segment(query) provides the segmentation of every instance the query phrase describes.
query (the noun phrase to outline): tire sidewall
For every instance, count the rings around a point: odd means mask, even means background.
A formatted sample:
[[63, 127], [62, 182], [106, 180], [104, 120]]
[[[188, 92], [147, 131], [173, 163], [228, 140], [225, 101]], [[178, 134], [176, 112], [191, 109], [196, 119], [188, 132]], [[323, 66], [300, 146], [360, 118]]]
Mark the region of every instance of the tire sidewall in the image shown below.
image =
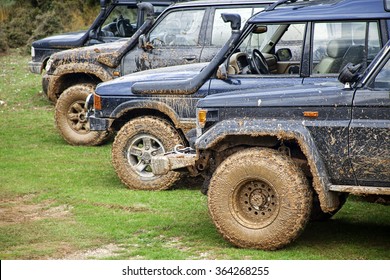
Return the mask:
[[143, 176], [136, 172], [127, 160], [127, 151], [133, 139], [138, 136], [143, 135], [148, 135], [157, 139], [163, 146], [165, 152], [172, 150], [176, 144], [184, 144], [183, 140], [174, 128], [166, 121], [162, 119], [154, 117], [140, 117], [130, 121], [123, 126], [116, 136], [112, 148], [112, 158], [115, 170], [123, 183], [131, 189], [148, 190], [163, 190], [171, 188], [174, 183], [180, 178], [180, 173], [172, 171], [164, 175], [154, 176], [149, 177]]
[[88, 95], [94, 93], [94, 89], [93, 85], [89, 84], [81, 84], [79, 85], [71, 86], [62, 93], [59, 98], [56, 104], [55, 111], [55, 119], [56, 125], [59, 131], [62, 136], [69, 144], [74, 145], [83, 145], [90, 146], [99, 145], [105, 142], [108, 137], [109, 132], [105, 131], [89, 131], [85, 133], [80, 133], [73, 129], [69, 123], [67, 115], [69, 110], [73, 104], [79, 101], [85, 102]]

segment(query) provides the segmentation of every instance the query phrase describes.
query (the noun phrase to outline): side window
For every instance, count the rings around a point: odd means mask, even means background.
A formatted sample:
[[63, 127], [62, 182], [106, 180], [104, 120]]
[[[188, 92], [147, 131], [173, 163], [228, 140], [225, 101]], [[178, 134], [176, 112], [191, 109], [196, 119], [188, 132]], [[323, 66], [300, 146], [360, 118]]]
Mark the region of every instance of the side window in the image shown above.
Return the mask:
[[390, 90], [390, 61], [389, 59], [382, 69], [377, 75], [373, 84], [372, 87], [376, 89], [386, 89]]
[[367, 60], [368, 58], [368, 64], [373, 60], [376, 55], [381, 49], [382, 44], [380, 39], [379, 28], [377, 23], [375, 22], [370, 22], [369, 24], [368, 43], [368, 55]]
[[105, 21], [102, 28], [101, 32], [101, 36], [106, 37], [131, 37], [135, 33], [137, 26], [137, 11], [138, 11], [136, 6], [116, 6], [111, 12]]
[[293, 61], [300, 61], [302, 56], [303, 44], [304, 37], [305, 31], [305, 24], [291, 24], [282, 36], [275, 46], [275, 53], [279, 53], [281, 49], [289, 49], [291, 52], [291, 56], [290, 60]]
[[170, 13], [160, 21], [156, 27], [151, 31], [149, 38], [150, 42], [154, 45], [158, 45], [179, 46], [195, 46], [199, 45], [199, 36], [205, 10], [189, 10], [187, 11], [178, 11]]
[[[312, 74], [327, 74], [331, 73], [336, 74], [348, 63], [358, 64], [359, 63], [369, 62], [377, 54], [380, 49], [381, 44], [380, 40], [378, 23], [374, 22], [323, 22], [314, 24], [312, 56]], [[367, 46], [368, 54], [364, 55]], [[368, 61], [363, 60], [367, 57]], [[365, 45], [368, 40], [368, 46]]]
[[304, 36], [306, 23], [294, 23], [292, 24], [284, 24], [280, 25], [276, 24], [260, 24], [253, 27], [252, 33], [247, 36], [237, 49], [237, 50], [229, 59], [228, 74], [277, 74], [298, 75], [300, 70]]
[[235, 7], [237, 8], [219, 8], [215, 9], [213, 24], [212, 36], [211, 41], [211, 45], [219, 47], [223, 46], [230, 37], [231, 35], [231, 31], [230, 24], [223, 21], [222, 17], [222, 13], [236, 13], [240, 14], [241, 18], [241, 26], [243, 27], [246, 21], [255, 13], [259, 12], [265, 8], [261, 7], [253, 8], [249, 7], [245, 8]]

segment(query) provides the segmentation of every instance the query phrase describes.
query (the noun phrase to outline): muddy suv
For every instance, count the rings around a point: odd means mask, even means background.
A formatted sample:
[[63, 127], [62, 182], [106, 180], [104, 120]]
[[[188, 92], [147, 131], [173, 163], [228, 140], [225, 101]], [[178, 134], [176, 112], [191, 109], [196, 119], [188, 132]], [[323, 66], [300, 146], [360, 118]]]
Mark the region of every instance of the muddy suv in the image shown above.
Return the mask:
[[64, 139], [69, 143], [75, 145], [96, 145], [102, 143], [107, 137], [107, 133], [90, 133], [88, 121], [85, 117], [84, 103], [86, 98], [98, 83], [114, 79], [127, 74], [147, 69], [200, 62], [209, 62], [225, 42], [230, 38], [230, 28], [221, 18], [222, 13], [235, 11], [241, 14], [242, 21], [246, 21], [251, 16], [274, 2], [269, 0], [245, 0], [241, 1], [223, 0], [213, 1], [193, 1], [175, 4], [166, 9], [154, 23], [154, 16], [153, 7], [144, 2], [140, 5], [147, 17], [144, 24], [129, 40], [103, 44], [60, 52], [52, 55], [47, 64], [46, 73], [43, 78], [43, 90], [51, 101], [57, 102], [55, 117], [57, 126]]
[[[194, 146], [195, 150], [176, 147], [176, 153], [151, 158], [151, 170], [158, 176], [186, 167], [194, 175], [200, 174], [205, 177], [208, 205], [212, 220], [223, 237], [238, 247], [245, 247], [272, 250], [281, 248], [297, 238], [313, 214], [322, 214], [322, 219], [329, 218], [341, 208], [349, 194], [390, 196], [390, 41], [363, 73], [361, 64], [356, 65], [348, 64], [338, 78], [344, 83], [320, 83], [263, 89], [253, 89], [230, 93], [223, 93], [201, 99], [198, 104], [197, 138]], [[142, 150], [131, 147], [131, 154]]]
[[[143, 10], [138, 9], [137, 5], [141, 0], [100, 0], [101, 9], [100, 12], [88, 30], [57, 35], [34, 41], [31, 48], [31, 55], [32, 59], [29, 63], [29, 68], [30, 72], [39, 74], [43, 71], [50, 56], [54, 53], [67, 49], [98, 44], [115, 41], [121, 39], [132, 36], [141, 25], [146, 17]], [[176, 1], [142, 1], [143, 2], [149, 2], [154, 5], [154, 16], [156, 17], [168, 6]]]
[[[354, 1], [350, 0], [333, 1], [299, 1], [292, 3], [280, 4], [287, 1], [281, 1], [250, 18], [247, 24], [241, 29], [240, 20], [231, 14], [224, 15], [225, 21], [230, 21], [232, 28], [232, 36], [209, 64], [198, 64], [179, 66], [150, 70], [132, 74], [99, 85], [88, 103], [91, 135], [118, 131], [112, 149], [113, 165], [122, 182], [132, 189], [162, 190], [170, 187], [181, 177], [175, 172], [160, 176], [153, 176], [150, 164], [152, 158], [159, 154], [172, 150], [175, 144], [187, 145], [196, 122], [196, 103], [206, 96], [222, 92], [230, 92], [232, 97], [250, 89], [269, 89], [282, 86], [309, 85], [320, 82], [336, 82], [340, 69], [349, 62], [362, 64], [364, 68], [374, 57], [389, 37], [387, 25], [390, 14], [386, 11], [381, 0]], [[355, 16], [351, 18], [345, 15], [345, 9]], [[245, 111], [237, 104], [237, 111]], [[229, 105], [230, 98], [226, 98], [226, 105]]]

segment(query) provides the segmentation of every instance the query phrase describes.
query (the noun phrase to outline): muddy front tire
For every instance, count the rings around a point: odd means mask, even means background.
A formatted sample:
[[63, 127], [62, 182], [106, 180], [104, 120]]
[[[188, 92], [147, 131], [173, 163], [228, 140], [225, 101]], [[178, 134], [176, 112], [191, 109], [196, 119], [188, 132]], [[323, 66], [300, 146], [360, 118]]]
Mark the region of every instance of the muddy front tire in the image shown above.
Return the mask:
[[123, 183], [130, 189], [143, 190], [165, 190], [171, 188], [180, 178], [180, 173], [171, 171], [165, 175], [157, 176], [153, 174], [150, 164], [152, 157], [173, 150], [174, 146], [178, 144], [184, 145], [184, 141], [174, 127], [166, 121], [160, 118], [147, 116], [134, 119], [125, 124], [120, 130], [115, 138], [112, 149], [112, 159], [113, 165], [117, 174]]
[[309, 219], [312, 202], [312, 193], [308, 183], [303, 173], [294, 163], [291, 159], [271, 149], [252, 148], [239, 151], [227, 158], [215, 171], [210, 182], [208, 194], [208, 204], [211, 217], [218, 230], [226, 240], [239, 247], [272, 250], [282, 248], [297, 238], [303, 230]]
[[78, 145], [93, 146], [100, 145], [107, 141], [110, 135], [107, 131], [91, 131], [86, 115], [87, 111], [84, 106], [88, 95], [94, 92], [94, 86], [90, 84], [80, 84], [69, 87], [61, 94], [56, 104], [55, 111], [55, 122], [58, 129], [63, 138], [71, 145]]

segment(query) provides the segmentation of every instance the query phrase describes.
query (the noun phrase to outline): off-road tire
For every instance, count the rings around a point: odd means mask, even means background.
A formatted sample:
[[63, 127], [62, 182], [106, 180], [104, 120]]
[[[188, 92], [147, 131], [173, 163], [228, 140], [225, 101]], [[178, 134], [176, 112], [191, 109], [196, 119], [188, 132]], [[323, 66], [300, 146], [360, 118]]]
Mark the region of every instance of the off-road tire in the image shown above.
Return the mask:
[[208, 194], [208, 202], [209, 212], [216, 227], [224, 238], [236, 246], [246, 248], [253, 248], [265, 250], [275, 250], [283, 247], [295, 240], [303, 230], [309, 219], [312, 203], [312, 191], [303, 173], [291, 159], [272, 149], [260, 148], [249, 148], [237, 152], [228, 157], [216, 170], [211, 179]]
[[151, 157], [173, 150], [174, 146], [178, 144], [184, 144], [183, 139], [174, 127], [164, 119], [148, 116], [133, 119], [126, 123], [120, 130], [116, 136], [112, 148], [112, 159], [113, 165], [117, 174], [121, 180], [128, 188], [138, 190], [165, 190], [170, 188], [181, 178], [180, 173], [171, 171], [165, 175], [157, 176], [153, 174], [150, 165], [150, 161]]
[[94, 92], [94, 85], [90, 84], [79, 84], [70, 87], [63, 92], [58, 99], [55, 108], [55, 122], [58, 129], [65, 141], [72, 145], [77, 145], [94, 146], [104, 144], [109, 138], [111, 134], [107, 131], [90, 131], [89, 122], [86, 115], [87, 111], [84, 107], [87, 96]]

